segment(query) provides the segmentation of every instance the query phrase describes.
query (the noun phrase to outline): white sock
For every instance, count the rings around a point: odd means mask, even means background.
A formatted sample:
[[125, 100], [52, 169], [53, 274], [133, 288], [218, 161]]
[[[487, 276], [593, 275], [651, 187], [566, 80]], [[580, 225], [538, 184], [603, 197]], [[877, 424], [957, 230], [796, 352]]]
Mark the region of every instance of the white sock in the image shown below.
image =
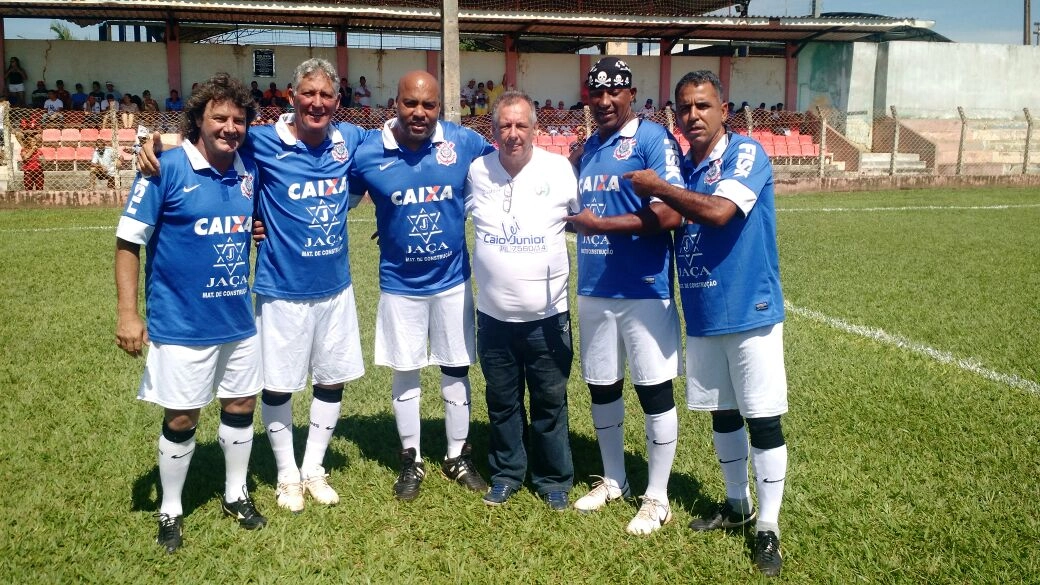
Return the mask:
[[624, 404], [624, 398], [620, 398], [608, 404], [591, 404], [591, 411], [604, 469], [604, 480], [620, 488], [627, 484], [627, 477], [624, 465], [624, 440], [623, 436]]
[[756, 478], [756, 487], [759, 504], [758, 525], [757, 531], [762, 529], [762, 524], [766, 525], [765, 529], [773, 529], [779, 538], [778, 519], [784, 490], [788, 456], [786, 444], [772, 449], [763, 450], [751, 447], [751, 456]]
[[394, 370], [392, 378], [392, 405], [398, 431], [403, 449], [414, 448], [417, 462], [420, 457], [420, 370], [400, 371]]
[[445, 408], [445, 420], [447, 443], [447, 458], [454, 458], [459, 456], [468, 437], [470, 418], [470, 382], [468, 376], [460, 378], [441, 374], [441, 392]]
[[324, 457], [331, 440], [340, 415], [341, 402], [329, 403], [314, 398], [311, 403], [310, 414], [310, 424], [306, 446], [301, 467], [301, 475], [315, 472], [317, 467], [322, 466]]
[[292, 399], [274, 407], [261, 400], [261, 418], [271, 445], [276, 465], [279, 483], [298, 483], [300, 479], [300, 473], [295, 460], [293, 437], [292, 414]]
[[648, 456], [648, 484], [645, 495], [657, 501], [667, 505], [667, 487], [676, 451], [678, 434], [678, 424], [677, 409], [674, 407], [663, 413], [645, 416], [646, 443]]
[[224, 453], [225, 465], [225, 502], [234, 502], [242, 498], [247, 494], [246, 481], [249, 460], [253, 442], [253, 430], [251, 426], [238, 428], [221, 423], [218, 428], [218, 440]]
[[162, 489], [162, 500], [159, 512], [173, 516], [183, 516], [181, 497], [188, 470], [196, 445], [194, 436], [190, 439], [182, 443], [176, 443], [169, 441], [165, 436], [160, 435], [158, 443], [158, 464]]
[[749, 446], [746, 428], [742, 427], [738, 430], [727, 433], [713, 432], [713, 439], [716, 453], [719, 460], [726, 489], [727, 500], [735, 510], [745, 513], [750, 513], [751, 505], [749, 483], [748, 462]]

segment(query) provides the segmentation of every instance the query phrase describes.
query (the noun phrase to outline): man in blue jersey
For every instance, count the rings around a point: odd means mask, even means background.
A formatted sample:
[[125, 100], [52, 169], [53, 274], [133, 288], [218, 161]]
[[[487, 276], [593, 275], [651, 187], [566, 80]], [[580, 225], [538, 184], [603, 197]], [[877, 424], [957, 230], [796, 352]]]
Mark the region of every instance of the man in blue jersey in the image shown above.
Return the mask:
[[[301, 63], [294, 73], [293, 113], [285, 114], [273, 125], [253, 127], [243, 155], [254, 157], [260, 170], [257, 220], [262, 221], [266, 239], [259, 245], [254, 288], [257, 295], [257, 322], [263, 354], [264, 384], [262, 416], [278, 470], [276, 494], [278, 505], [295, 513], [303, 511], [305, 492], [320, 504], [333, 505], [340, 499], [328, 482], [323, 460], [339, 418], [344, 384], [365, 374], [348, 256], [347, 211], [350, 203], [346, 174], [353, 154], [366, 132], [351, 124], [331, 122], [338, 105], [338, 75], [328, 60], [313, 58]], [[297, 466], [294, 450], [291, 397], [304, 389], [309, 374], [313, 385], [307, 443], [301, 464]], [[142, 169], [153, 171], [148, 160], [142, 160]]]
[[631, 494], [624, 465], [624, 406], [622, 393], [626, 363], [643, 410], [648, 464], [648, 483], [641, 507], [626, 529], [632, 535], [652, 534], [672, 518], [667, 495], [667, 486], [676, 449], [678, 427], [672, 381], [678, 374], [680, 336], [678, 318], [672, 291], [672, 245], [669, 231], [680, 224], [680, 215], [658, 200], [641, 200], [623, 174], [645, 169], [672, 185], [683, 187], [677, 144], [669, 132], [653, 122], [640, 120], [632, 108], [637, 93], [632, 84], [633, 73], [625, 62], [615, 57], [604, 57], [589, 71], [586, 82], [598, 131], [588, 139], [580, 156], [579, 191], [582, 211], [570, 219], [580, 235], [578, 241], [578, 307], [582, 370], [591, 392], [592, 414], [604, 469], [602, 479], [573, 505], [581, 512], [590, 512]]
[[451, 122], [438, 121], [440, 86], [434, 77], [425, 71], [413, 71], [400, 78], [395, 106], [398, 115], [385, 123], [380, 133], [371, 136], [357, 149], [350, 177], [350, 189], [358, 194], [367, 191], [375, 205], [380, 251], [379, 277], [381, 293], [378, 307], [374, 362], [392, 368], [392, 405], [402, 446], [400, 472], [393, 489], [397, 498], [408, 501], [417, 497], [425, 471], [420, 452], [420, 369], [430, 364], [440, 365], [448, 451], [441, 468], [447, 477], [475, 491], [486, 492], [487, 486], [474, 467], [468, 438], [470, 409], [469, 365], [475, 361], [474, 324], [469, 261], [465, 238], [464, 185], [471, 162], [495, 149], [478, 134]]
[[[226, 74], [218, 74], [202, 85], [187, 103], [183, 145], [161, 156], [166, 172], [162, 177], [136, 178], [117, 229], [115, 272], [118, 295], [116, 337], [118, 346], [134, 357], [149, 349], [138, 397], [164, 407], [164, 419], [158, 443], [158, 464], [162, 491], [157, 542], [172, 554], [182, 544], [182, 491], [195, 447], [195, 433], [201, 408], [213, 400], [214, 391], [221, 404], [218, 438], [225, 457], [225, 492], [221, 503], [225, 514], [236, 517], [244, 529], [261, 529], [267, 521], [256, 509], [247, 491], [246, 478], [253, 437], [252, 425], [256, 396], [262, 385], [259, 344], [248, 289], [251, 215], [257, 169], [251, 160], [237, 155], [256, 110], [246, 87]], [[145, 273], [147, 328], [138, 311], [139, 246], [146, 245], [147, 261]]]
[[[749, 137], [727, 132], [724, 125], [728, 112], [719, 78], [710, 71], [695, 71], [684, 76], [676, 86], [676, 110], [681, 129], [691, 145], [685, 170], [686, 188], [678, 188], [647, 172], [636, 172], [629, 176], [640, 195], [657, 197], [682, 214], [686, 221], [676, 233], [677, 271], [687, 331], [687, 402], [690, 409], [711, 411], [715, 447], [726, 485], [726, 500], [710, 515], [690, 523], [696, 532], [745, 526], [757, 516], [754, 561], [757, 569], [768, 576], [779, 575], [782, 563], [778, 521], [787, 467], [787, 451], [780, 420], [788, 408], [782, 336], [784, 315], [776, 241], [773, 177], [771, 163], [759, 144]], [[750, 503], [748, 453], [755, 472], [759, 510]]]

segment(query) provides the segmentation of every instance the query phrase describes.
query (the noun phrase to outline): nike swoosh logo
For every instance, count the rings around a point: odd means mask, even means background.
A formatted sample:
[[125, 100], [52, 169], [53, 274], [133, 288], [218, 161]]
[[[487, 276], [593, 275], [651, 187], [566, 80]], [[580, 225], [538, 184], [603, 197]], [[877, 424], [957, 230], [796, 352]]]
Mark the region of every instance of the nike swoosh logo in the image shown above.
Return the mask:
[[190, 455], [193, 453], [194, 449], [193, 449], [189, 451], [188, 452], [181, 455], [170, 455], [171, 459], [179, 459]]
[[673, 440], [665, 442], [659, 442], [655, 440], [652, 441], [653, 444], [656, 445], [662, 446], [671, 444], [676, 442], [677, 440], [678, 439], [673, 439]]
[[268, 428], [268, 432], [273, 433], [279, 432], [282, 431], [286, 430], [290, 427], [284, 426], [283, 427], [276, 429], [272, 427]]
[[383, 171], [398, 162], [397, 160], [395, 160], [379, 165], [379, 171]]
[[292, 154], [292, 152], [284, 152], [282, 153], [276, 154], [275, 157], [276, 159], [280, 160]]
[[620, 424], [616, 425], [610, 425], [602, 427], [595, 426], [595, 430], [603, 430], [612, 428], [619, 427], [622, 425]]
[[240, 441], [236, 440], [231, 444], [235, 445], [246, 444], [252, 442], [253, 439], [251, 437], [250, 439], [245, 441]]
[[763, 479], [763, 483], [771, 484], [775, 483], [779, 483], [785, 481], [785, 477], [783, 478], [773, 480], [767, 479]]
[[333, 426], [327, 426], [323, 429], [326, 430], [333, 430], [336, 428]]
[[725, 461], [720, 459], [719, 462], [723, 465], [740, 461], [745, 461], [748, 459], [744, 458], [738, 458], [736, 459], [731, 460], [727, 460]]
[[183, 192], [187, 193], [192, 191], [196, 189], [200, 186], [199, 184], [195, 184], [195, 185], [183, 187]]
[[403, 400], [400, 398], [394, 399], [398, 402], [406, 402], [414, 399], [418, 397], [417, 396], [413, 396]]

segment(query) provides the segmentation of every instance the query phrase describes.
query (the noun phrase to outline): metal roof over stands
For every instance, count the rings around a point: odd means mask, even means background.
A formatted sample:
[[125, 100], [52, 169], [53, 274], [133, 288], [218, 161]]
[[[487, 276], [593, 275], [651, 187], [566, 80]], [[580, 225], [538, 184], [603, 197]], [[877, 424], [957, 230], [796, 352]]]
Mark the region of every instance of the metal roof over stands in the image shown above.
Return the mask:
[[[669, 39], [675, 41], [759, 41], [800, 43], [814, 41], [875, 41], [887, 34], [917, 35], [934, 25], [934, 21], [853, 13], [827, 13], [818, 17], [806, 16], [707, 15], [731, 7], [747, 7], [747, 3], [718, 0], [658, 0], [643, 2], [568, 0], [549, 1], [489, 0], [459, 0], [459, 31], [466, 35], [518, 35], [522, 37], [625, 39]], [[140, 0], [128, 1], [94, 0], [5, 1], [0, 9], [4, 18], [48, 18], [69, 20], [81, 26], [123, 22], [147, 23], [178, 22], [182, 41], [200, 40], [192, 34], [192, 23], [261, 26], [310, 26], [357, 31], [434, 32], [441, 31], [440, 1], [400, 1], [366, 5], [344, 0]], [[206, 28], [209, 36], [215, 34], [210, 26]]]

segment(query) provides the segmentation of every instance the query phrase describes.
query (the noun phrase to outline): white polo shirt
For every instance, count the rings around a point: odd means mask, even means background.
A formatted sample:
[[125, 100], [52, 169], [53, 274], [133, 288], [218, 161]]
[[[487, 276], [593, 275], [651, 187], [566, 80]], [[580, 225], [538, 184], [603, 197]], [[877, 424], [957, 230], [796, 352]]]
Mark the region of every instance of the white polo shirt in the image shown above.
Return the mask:
[[564, 156], [534, 148], [532, 158], [516, 177], [511, 177], [502, 166], [498, 151], [479, 158], [470, 165], [466, 193], [466, 211], [471, 216], [475, 231], [473, 259], [473, 273], [478, 285], [477, 309], [498, 320], [508, 322], [531, 322], [568, 310], [569, 261], [565, 233], [566, 217], [578, 210], [577, 183], [573, 168]]

